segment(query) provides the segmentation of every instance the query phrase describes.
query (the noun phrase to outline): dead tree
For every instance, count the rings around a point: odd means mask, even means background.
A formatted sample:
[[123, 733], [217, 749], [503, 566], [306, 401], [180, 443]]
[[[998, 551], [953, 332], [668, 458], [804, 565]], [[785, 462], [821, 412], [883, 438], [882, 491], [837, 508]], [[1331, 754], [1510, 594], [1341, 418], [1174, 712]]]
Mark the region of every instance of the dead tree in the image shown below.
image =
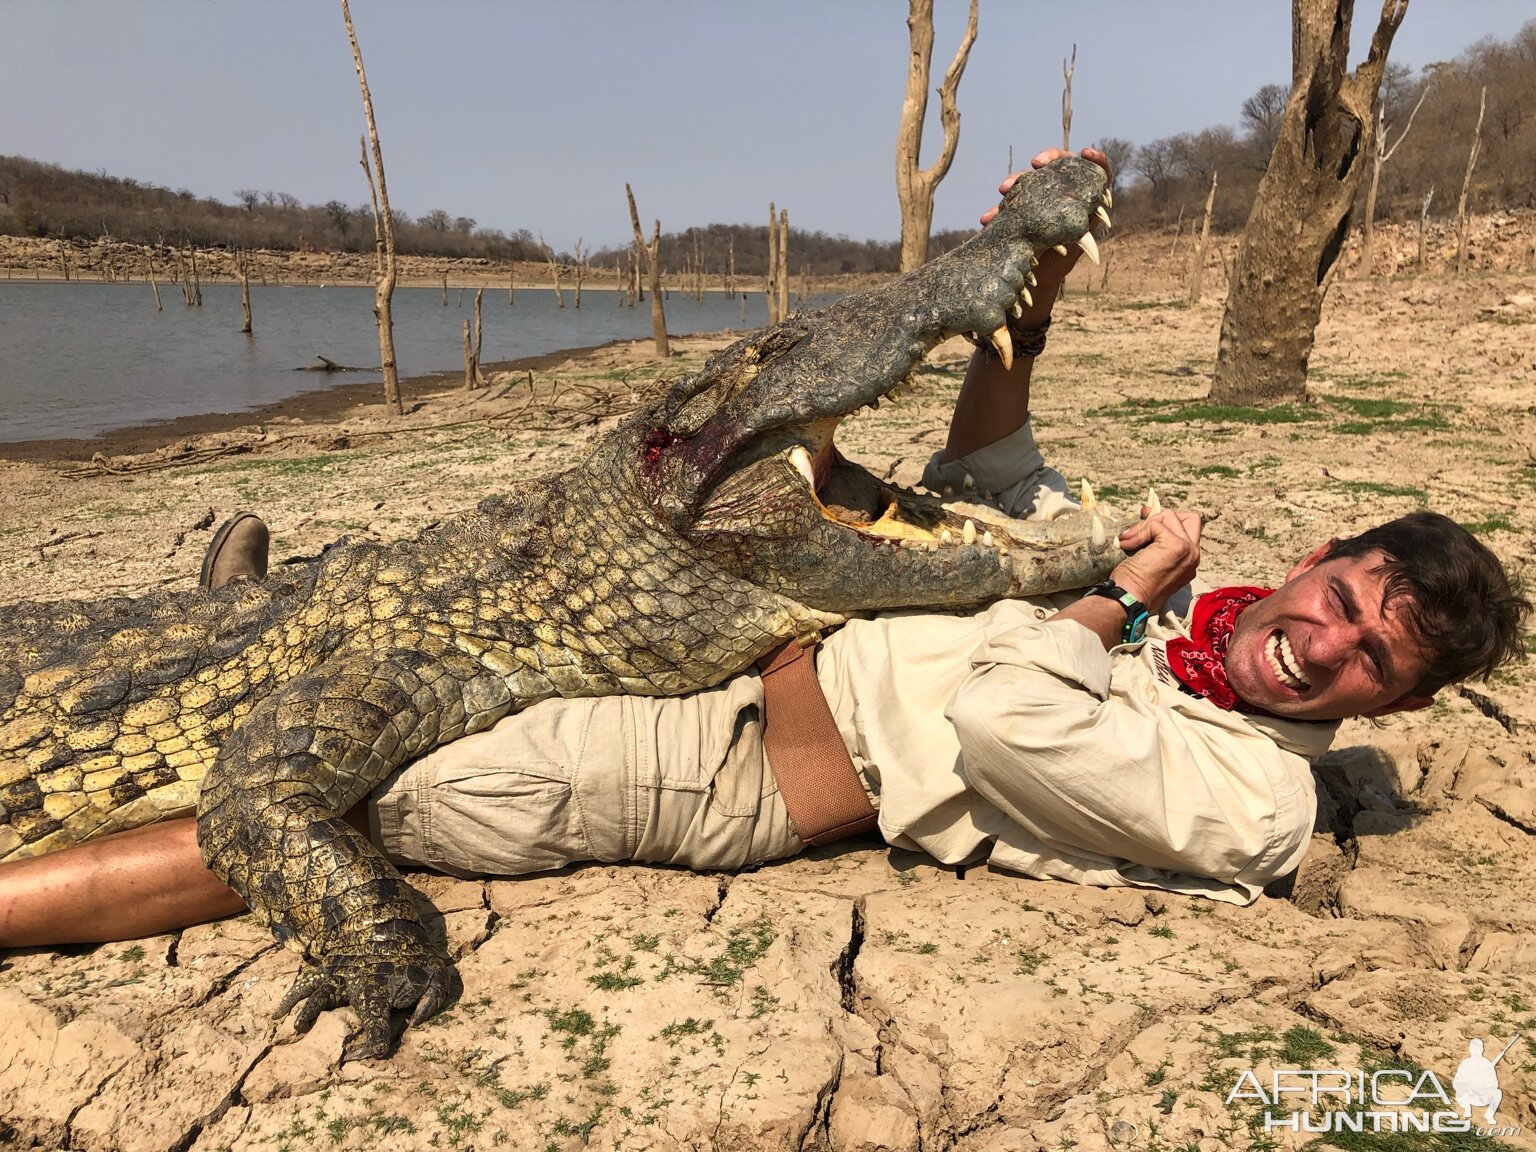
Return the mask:
[[584, 274], [584, 266], [585, 252], [582, 239], [578, 238], [574, 247], [574, 257], [575, 261], [574, 270], [575, 283], [574, 294], [574, 307], [578, 310], [581, 306], [581, 299]]
[[560, 268], [552, 249], [544, 239], [541, 231], [539, 237], [540, 246], [544, 249], [552, 277], [555, 297], [557, 301], [557, 308], [562, 309], [566, 306], [560, 283]]
[[637, 250], [647, 270], [651, 292], [651, 309], [656, 357], [666, 359], [670, 354], [660, 279], [659, 254], [660, 228], [659, 219], [655, 220], [652, 241], [647, 246], [641, 231], [637, 209], [630, 186], [626, 183], [626, 194], [631, 222]]
[[1293, 72], [1291, 89], [1268, 166], [1262, 176], [1234, 267], [1221, 329], [1211, 400], [1226, 405], [1270, 404], [1302, 397], [1328, 275], [1339, 259], [1363, 172], [1369, 125], [1392, 40], [1406, 12], [1408, 0], [1384, 0], [1366, 59], [1351, 73], [1346, 69], [1354, 0], [1292, 0]]
[[788, 282], [789, 278], [787, 254], [789, 231], [787, 209], [781, 209], [779, 226], [777, 295], [778, 303], [777, 308], [779, 320], [787, 319], [789, 313], [788, 294]]
[[1371, 174], [1367, 192], [1360, 261], [1361, 273], [1369, 278], [1373, 271], [1373, 256], [1374, 221], [1381, 170], [1392, 157], [1411, 129], [1412, 123], [1429, 92], [1431, 86], [1426, 84], [1405, 125], [1389, 149], [1386, 144], [1389, 127], [1385, 120], [1385, 109], [1382, 102], [1378, 100], [1373, 141], [1373, 154]]
[[515, 306], [515, 264], [509, 269], [507, 301], [509, 307]]
[[484, 288], [480, 287], [477, 291], [474, 301], [474, 352], [475, 378], [477, 386], [481, 379], [479, 368], [481, 357], [483, 334], [482, 311], [482, 300]]
[[1486, 85], [1481, 89], [1478, 118], [1475, 126], [1458, 204], [1457, 252], [1456, 257], [1456, 276], [1462, 276], [1465, 272], [1467, 256], [1468, 222], [1466, 211], [1467, 201], [1473, 174], [1480, 151], [1480, 135], [1486, 107]]
[[1217, 171], [1213, 169], [1199, 239], [1195, 247], [1193, 265], [1189, 278], [1187, 293], [1187, 303], [1191, 306], [1198, 304], [1201, 296], [1206, 246], [1208, 241], [1210, 224], [1218, 182]]
[[385, 402], [398, 416], [404, 412], [393, 339], [392, 296], [397, 279], [397, 269], [393, 218], [388, 199], [385, 173], [375, 117], [360, 51], [347, 1], [341, 0], [341, 7], [360, 85], [370, 149], [364, 146], [362, 162], [368, 181], [375, 225], [376, 285], [374, 312], [379, 338]]
[[1076, 46], [1074, 41], [1072, 48], [1070, 62], [1064, 58], [1063, 65], [1064, 83], [1062, 101], [1062, 149], [1070, 152], [1070, 133], [1072, 118], [1071, 88], [1073, 74], [1075, 70], [1075, 62]]
[[474, 390], [477, 372], [472, 349], [471, 326], [470, 321], [466, 318], [463, 322], [462, 334], [463, 338], [464, 368], [464, 386], [466, 390]]
[[902, 219], [901, 272], [911, 271], [926, 261], [935, 189], [949, 171], [958, 144], [960, 121], [956, 93], [977, 34], [978, 0], [970, 0], [966, 32], [938, 90], [940, 98], [944, 140], [939, 158], [927, 169], [920, 168], [921, 141], [927, 106], [933, 38], [933, 0], [909, 0], [909, 71], [901, 115], [896, 152], [896, 184]]
[[1417, 269], [1422, 276], [1426, 266], [1426, 233], [1427, 219], [1435, 190], [1432, 184], [1421, 201], [1418, 234]]
[[735, 294], [734, 243], [734, 233], [728, 235], [726, 266], [723, 282], [723, 288], [728, 299], [733, 299]]
[[449, 303], [448, 296], [448, 273], [445, 271], [441, 273], [441, 306], [447, 308]]
[[241, 298], [243, 322], [240, 330], [242, 334], [253, 334], [252, 315], [250, 304], [249, 281], [249, 274], [246, 257], [243, 253], [236, 253], [236, 263], [242, 290]]
[[155, 269], [153, 260], [150, 260], [148, 268], [148, 278], [151, 285], [155, 301], [157, 312], [163, 311], [162, 303], [157, 281], [155, 275]]
[[769, 324], [776, 323], [781, 318], [777, 312], [776, 279], [778, 264], [778, 237], [776, 207], [774, 203], [770, 202], [768, 229], [768, 257], [765, 287]]

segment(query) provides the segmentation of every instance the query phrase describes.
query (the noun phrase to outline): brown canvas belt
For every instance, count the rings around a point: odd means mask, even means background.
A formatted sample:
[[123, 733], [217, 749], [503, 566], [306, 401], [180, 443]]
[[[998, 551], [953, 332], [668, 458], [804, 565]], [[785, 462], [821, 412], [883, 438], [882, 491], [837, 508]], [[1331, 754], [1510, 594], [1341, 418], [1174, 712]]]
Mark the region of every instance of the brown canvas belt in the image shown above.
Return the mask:
[[821, 845], [877, 829], [877, 816], [841, 737], [815, 672], [814, 645], [804, 646], [793, 639], [758, 662], [764, 692], [763, 743], [787, 812], [802, 840], [811, 845]]

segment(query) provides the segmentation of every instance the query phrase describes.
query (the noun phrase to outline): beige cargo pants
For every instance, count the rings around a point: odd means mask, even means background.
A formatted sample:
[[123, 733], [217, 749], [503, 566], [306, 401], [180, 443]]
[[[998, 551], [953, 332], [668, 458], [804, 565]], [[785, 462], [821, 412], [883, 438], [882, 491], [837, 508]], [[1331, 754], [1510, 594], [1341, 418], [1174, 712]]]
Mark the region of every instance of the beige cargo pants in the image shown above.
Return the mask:
[[513, 875], [556, 868], [579, 861], [664, 863], [702, 870], [729, 870], [795, 854], [804, 848], [789, 819], [763, 751], [761, 736], [761, 681], [747, 673], [707, 691], [680, 698], [613, 697], [546, 701], [481, 733], [460, 739], [398, 770], [368, 801], [372, 836], [393, 862], [462, 874]]

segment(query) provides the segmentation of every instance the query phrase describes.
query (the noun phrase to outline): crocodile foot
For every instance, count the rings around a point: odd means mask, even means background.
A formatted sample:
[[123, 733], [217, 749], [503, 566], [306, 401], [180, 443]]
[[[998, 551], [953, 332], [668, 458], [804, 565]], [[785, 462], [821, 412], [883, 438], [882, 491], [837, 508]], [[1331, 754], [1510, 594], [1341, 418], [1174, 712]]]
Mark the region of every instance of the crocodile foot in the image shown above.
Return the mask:
[[462, 987], [452, 960], [443, 952], [427, 943], [405, 942], [384, 956], [376, 943], [364, 954], [336, 954], [318, 962], [309, 961], [274, 1014], [279, 1020], [302, 1002], [295, 1019], [295, 1031], [306, 1033], [323, 1011], [350, 1004], [360, 1019], [360, 1031], [349, 1040], [343, 1060], [387, 1057], [394, 1040], [393, 1010], [410, 1010], [407, 1025], [418, 1024], [446, 1008], [458, 995]]

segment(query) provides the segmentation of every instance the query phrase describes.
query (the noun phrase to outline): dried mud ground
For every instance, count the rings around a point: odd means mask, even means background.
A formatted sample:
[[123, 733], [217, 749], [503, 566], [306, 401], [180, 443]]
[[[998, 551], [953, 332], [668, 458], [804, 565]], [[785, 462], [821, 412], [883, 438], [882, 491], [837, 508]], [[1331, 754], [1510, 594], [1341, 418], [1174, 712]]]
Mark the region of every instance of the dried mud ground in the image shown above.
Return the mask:
[[[487, 884], [414, 875], [461, 963], [464, 997], [380, 1062], [339, 1062], [350, 1013], [327, 1013], [304, 1038], [271, 1017], [297, 966], [246, 918], [129, 944], [12, 954], [0, 970], [0, 1143], [84, 1149], [167, 1150], [354, 1148], [1102, 1149], [1275, 1148], [1311, 1138], [1263, 1130], [1261, 1105], [1224, 1099], [1246, 1067], [1431, 1068], [1447, 1086], [1472, 1037], [1496, 1051], [1524, 1032], [1499, 1067], [1509, 1144], [1536, 1148], [1536, 773], [1528, 741], [1536, 716], [1530, 669], [1521, 667], [1408, 716], [1348, 724], [1318, 771], [1320, 808], [1314, 847], [1293, 896], [1241, 908], [1133, 890], [1084, 890], [975, 868], [959, 873], [857, 842], [735, 877], [604, 866]], [[1040, 436], [1053, 463], [1127, 503], [1152, 482], [1166, 500], [1207, 514], [1205, 574], [1219, 583], [1276, 579], [1314, 543], [1426, 505], [1466, 522], [1517, 569], [1531, 563], [1536, 457], [1536, 277], [1339, 283], [1328, 301], [1306, 403], [1259, 414], [1205, 404], [1221, 308], [1110, 294], [1064, 300], [1034, 387]], [[270, 413], [264, 423], [165, 447], [150, 460], [203, 460], [156, 471], [68, 478], [66, 464], [0, 462], [0, 601], [192, 584], [213, 523], [237, 508], [258, 508], [273, 525], [276, 557], [310, 554], [343, 533], [387, 540], [416, 530], [512, 480], [561, 467], [622, 408], [654, 388], [660, 370], [644, 345], [608, 348], [535, 375], [536, 405], [520, 372], [473, 396], [453, 389], [423, 396], [400, 422], [360, 405], [307, 424]], [[908, 483], [940, 442], [966, 349], [957, 341], [938, 350], [905, 402], [859, 416], [839, 434], [844, 451]], [[1340, 1137], [1344, 1148], [1490, 1147], [1483, 1137]], [[665, 374], [681, 373], [721, 340], [683, 339]]]

